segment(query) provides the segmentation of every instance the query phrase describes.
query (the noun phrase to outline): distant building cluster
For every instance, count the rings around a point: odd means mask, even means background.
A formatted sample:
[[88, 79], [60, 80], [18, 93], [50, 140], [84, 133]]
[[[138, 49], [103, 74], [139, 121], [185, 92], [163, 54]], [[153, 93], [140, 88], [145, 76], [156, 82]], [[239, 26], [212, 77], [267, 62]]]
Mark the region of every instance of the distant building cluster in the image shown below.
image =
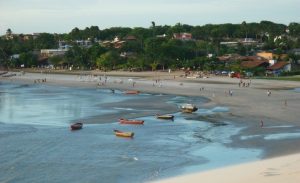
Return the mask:
[[191, 33], [174, 33], [173, 36], [174, 39], [179, 40], [185, 41], [189, 41], [193, 40], [192, 35]]
[[224, 41], [220, 42], [220, 45], [223, 45], [231, 47], [236, 47], [240, 44], [246, 46], [252, 45], [255, 46], [259, 46], [261, 47], [262, 45], [263, 44], [258, 41], [252, 38], [245, 38], [243, 39], [239, 39], [228, 41]]
[[[262, 68], [264, 70], [266, 70], [266, 74], [277, 75], [282, 72], [286, 72], [291, 71], [292, 65], [290, 61], [287, 61], [288, 55], [286, 54], [275, 54], [271, 51], [258, 51], [251, 54], [255, 56], [242, 56], [238, 54], [227, 54], [217, 57], [216, 60], [217, 63], [221, 63], [227, 65], [234, 63], [238, 63], [241, 68], [245, 70], [250, 70]], [[132, 35], [128, 35], [122, 38], [116, 35], [113, 39], [103, 40], [98, 40], [96, 39], [92, 40], [88, 39], [84, 40], [70, 40], [72, 41], [59, 40], [57, 49], [41, 49], [38, 54], [39, 56], [39, 61], [42, 63], [47, 63], [48, 58], [56, 56], [63, 56], [72, 46], [76, 45], [80, 47], [86, 48], [90, 48], [95, 43], [107, 48], [121, 49], [125, 44], [133, 41], [137, 41], [136, 37]], [[229, 48], [234, 48], [233, 50], [241, 46], [245, 46], [254, 47], [260, 49], [263, 45], [262, 40], [251, 38], [245, 38], [241, 39], [235, 38], [224, 38], [225, 41], [218, 42], [222, 46]], [[164, 39], [170, 39], [184, 41], [193, 41], [195, 42], [199, 40], [194, 39], [192, 33], [183, 32], [181, 33], [174, 33], [171, 35], [164, 34], [158, 35], [153, 35], [153, 37]], [[13, 34], [9, 28], [6, 33], [2, 38], [4, 38], [7, 40], [11, 40], [17, 37], [25, 41], [31, 39], [35, 40], [41, 33], [25, 34]], [[134, 57], [138, 54], [132, 51], [122, 51], [119, 56], [125, 58]], [[300, 49], [294, 49], [289, 51], [295, 55], [300, 55]], [[283, 38], [280, 36], [274, 37], [274, 42], [279, 41]], [[18, 59], [20, 54], [11, 55], [11, 59]], [[207, 52], [207, 58], [215, 58], [213, 54]]]
[[219, 62], [224, 62], [222, 63], [228, 64], [236, 62], [240, 62], [240, 65], [242, 69], [247, 70], [251, 70], [255, 69], [262, 68], [265, 70], [267, 75], [278, 75], [282, 72], [288, 72], [292, 70], [291, 63], [288, 61], [277, 61], [279, 60], [283, 60], [287, 58], [287, 54], [284, 54], [278, 55], [271, 52], [259, 52], [254, 56], [242, 56], [238, 54], [229, 54], [218, 57]]

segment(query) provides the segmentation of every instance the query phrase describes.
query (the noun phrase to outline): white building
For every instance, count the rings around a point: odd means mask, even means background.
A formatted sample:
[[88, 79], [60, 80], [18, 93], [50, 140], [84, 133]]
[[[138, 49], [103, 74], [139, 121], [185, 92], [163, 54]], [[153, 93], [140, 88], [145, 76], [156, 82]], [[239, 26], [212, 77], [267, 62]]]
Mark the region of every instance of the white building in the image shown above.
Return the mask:
[[61, 49], [42, 49], [40, 53], [41, 53], [41, 56], [46, 57], [58, 56], [63, 55], [65, 54], [67, 50], [63, 49], [65, 50]]

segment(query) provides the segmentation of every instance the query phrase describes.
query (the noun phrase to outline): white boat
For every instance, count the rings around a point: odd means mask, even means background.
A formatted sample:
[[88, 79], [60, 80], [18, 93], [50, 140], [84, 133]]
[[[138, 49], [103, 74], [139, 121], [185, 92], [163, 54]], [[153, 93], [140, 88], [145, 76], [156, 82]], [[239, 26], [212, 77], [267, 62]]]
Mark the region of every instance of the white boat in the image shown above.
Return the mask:
[[189, 113], [191, 113], [197, 111], [198, 109], [195, 105], [191, 104], [184, 104], [180, 107], [182, 111], [182, 112]]

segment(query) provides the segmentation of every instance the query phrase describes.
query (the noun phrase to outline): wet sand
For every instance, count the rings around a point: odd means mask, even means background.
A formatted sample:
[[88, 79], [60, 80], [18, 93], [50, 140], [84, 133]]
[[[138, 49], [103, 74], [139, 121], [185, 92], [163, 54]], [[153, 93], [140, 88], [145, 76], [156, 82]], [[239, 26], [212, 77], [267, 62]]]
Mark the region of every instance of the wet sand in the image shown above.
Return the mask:
[[[246, 79], [242, 81], [246, 83], [250, 83], [250, 87], [239, 87], [240, 80], [236, 78], [220, 77], [214, 77], [190, 79], [179, 77], [184, 73], [180, 72], [141, 72], [137, 73], [123, 72], [111, 72], [105, 73], [104, 72], [85, 72], [85, 74], [91, 74], [98, 75], [98, 77], [90, 77], [87, 75], [79, 75], [80, 72], [66, 75], [58, 74], [34, 73], [27, 73], [24, 75], [17, 73], [17, 76], [0, 79], [15, 82], [34, 83], [34, 80], [46, 78], [46, 82], [40, 82], [34, 84], [40, 84], [59, 85], [77, 87], [89, 87], [124, 90], [138, 90], [142, 92], [162, 94], [167, 94], [191, 96], [202, 96], [209, 100], [204, 104], [198, 104], [200, 108], [211, 108], [215, 106], [224, 106], [229, 107], [229, 112], [213, 118], [210, 120], [217, 121], [220, 119], [224, 119], [232, 121], [237, 125], [245, 127], [240, 134], [232, 137], [233, 141], [229, 146], [247, 148], [257, 148], [265, 150], [262, 158], [269, 158], [298, 153], [300, 152], [300, 147], [294, 144], [299, 144], [299, 138], [283, 138], [275, 140], [266, 140], [270, 135], [284, 133], [299, 133], [300, 125], [300, 115], [299, 111], [300, 99], [300, 94], [288, 89], [300, 87], [300, 82], [284, 81]], [[162, 106], [164, 102], [157, 102], [152, 107], [152, 109], [156, 107], [166, 109], [170, 112], [178, 110], [169, 106]], [[293, 159], [290, 159], [288, 155], [283, 161], [287, 163], [293, 163]], [[265, 176], [261, 176], [258, 182], [262, 182], [268, 180]], [[271, 90], [271, 95], [267, 96], [267, 89]], [[229, 90], [233, 90], [233, 95], [229, 96]], [[299, 164], [294, 171], [296, 171], [300, 169]], [[285, 182], [291, 182], [295, 179], [293, 179]], [[137, 101], [136, 105], [142, 103]], [[260, 126], [263, 121], [263, 127]], [[207, 182], [213, 182], [208, 179]], [[107, 81], [104, 80], [106, 75]], [[194, 182], [192, 181], [183, 181], [186, 182]], [[94, 121], [98, 119], [95, 117]]]

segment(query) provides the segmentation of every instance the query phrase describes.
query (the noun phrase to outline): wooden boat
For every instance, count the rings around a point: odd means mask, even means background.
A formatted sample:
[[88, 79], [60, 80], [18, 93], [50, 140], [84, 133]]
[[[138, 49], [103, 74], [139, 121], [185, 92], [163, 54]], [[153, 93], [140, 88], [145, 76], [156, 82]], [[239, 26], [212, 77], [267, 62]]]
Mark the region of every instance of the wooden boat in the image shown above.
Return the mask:
[[189, 113], [191, 113], [197, 111], [198, 109], [195, 105], [191, 104], [185, 104], [180, 107], [182, 112]]
[[161, 119], [174, 120], [174, 116], [173, 115], [169, 115], [168, 114], [164, 115], [156, 115], [156, 118]]
[[70, 126], [71, 130], [78, 130], [82, 129], [83, 123], [77, 122], [79, 123], [75, 123]]
[[139, 94], [140, 92], [141, 91], [133, 90], [129, 90], [124, 92], [126, 93], [124, 94]]
[[122, 124], [128, 124], [139, 125], [143, 125], [144, 123], [144, 121], [142, 120], [130, 120], [122, 118], [120, 120], [119, 118], [119, 123]]
[[134, 132], [125, 132], [118, 130], [114, 130], [115, 135], [121, 137], [127, 137], [132, 138], [134, 136]]

